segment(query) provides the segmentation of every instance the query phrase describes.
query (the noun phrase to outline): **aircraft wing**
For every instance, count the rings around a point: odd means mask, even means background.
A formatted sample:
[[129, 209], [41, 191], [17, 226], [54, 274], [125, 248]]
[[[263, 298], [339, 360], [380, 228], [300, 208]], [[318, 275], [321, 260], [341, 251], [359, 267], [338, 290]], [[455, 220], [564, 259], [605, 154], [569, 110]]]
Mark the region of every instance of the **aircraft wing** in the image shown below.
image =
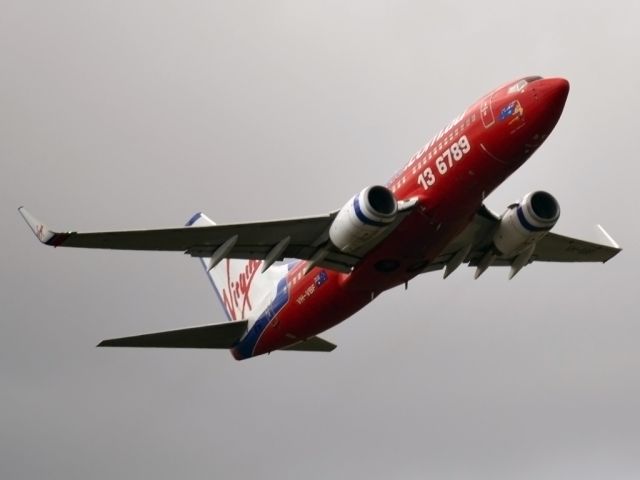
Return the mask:
[[[313, 264], [348, 273], [363, 257], [341, 252], [329, 243], [329, 229], [338, 211], [319, 216], [251, 223], [163, 229], [80, 233], [72, 231], [66, 232], [52, 231], [23, 207], [18, 210], [41, 243], [51, 246], [126, 250], [181, 251], [195, 257], [229, 258], [246, 259], [264, 259], [266, 266], [284, 258], [312, 260], [319, 251], [324, 249], [321, 259]], [[395, 222], [388, 227], [386, 234], [377, 239], [377, 243], [392, 231], [405, 217], [416, 203], [409, 201], [399, 205], [399, 213]]]
[[[464, 253], [461, 263], [466, 263], [470, 266], [480, 266], [483, 259], [493, 249], [492, 238], [500, 218], [483, 205], [467, 228], [452, 241], [434, 261], [425, 268], [423, 272], [427, 272], [445, 269], [445, 277], [452, 271], [450, 267], [447, 273], [447, 265], [455, 267], [455, 256]], [[602, 227], [597, 225], [607, 243], [603, 244], [570, 237], [550, 232], [536, 243], [532, 253], [526, 264], [536, 261], [557, 262], [606, 262], [620, 252], [621, 248]], [[495, 251], [496, 255], [489, 266], [513, 266], [518, 254], [510, 256], [503, 256]], [[512, 269], [511, 278], [518, 271]]]
[[[540, 261], [559, 262], [600, 262], [604, 263], [621, 251], [621, 250], [614, 241], [609, 245], [600, 244], [573, 238], [553, 233], [549, 233], [536, 246], [534, 253], [534, 260]], [[609, 236], [600, 225], [598, 227], [607, 238]]]

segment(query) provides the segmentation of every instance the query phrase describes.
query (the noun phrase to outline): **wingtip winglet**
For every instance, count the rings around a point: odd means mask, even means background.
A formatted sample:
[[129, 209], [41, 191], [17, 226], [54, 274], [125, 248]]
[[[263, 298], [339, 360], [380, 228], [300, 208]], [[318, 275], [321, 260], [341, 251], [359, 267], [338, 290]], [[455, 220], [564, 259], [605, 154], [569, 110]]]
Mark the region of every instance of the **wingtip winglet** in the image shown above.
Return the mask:
[[32, 215], [24, 206], [19, 206], [18, 211], [40, 242], [47, 243], [54, 237], [55, 233], [49, 230], [47, 226], [42, 222]]
[[622, 251], [622, 249], [620, 246], [613, 238], [604, 228], [602, 225], [598, 224], [597, 227], [601, 235], [613, 250], [613, 252], [602, 262], [605, 263]]
[[18, 210], [18, 211], [37, 238], [42, 243], [47, 245], [56, 247], [62, 245], [69, 236], [73, 235], [73, 232], [59, 233], [49, 229], [46, 225], [34, 216], [22, 205]]
[[616, 249], [621, 250], [620, 246], [613, 238], [604, 228], [602, 225], [598, 224], [597, 227], [601, 233], [610, 245], [611, 246]]

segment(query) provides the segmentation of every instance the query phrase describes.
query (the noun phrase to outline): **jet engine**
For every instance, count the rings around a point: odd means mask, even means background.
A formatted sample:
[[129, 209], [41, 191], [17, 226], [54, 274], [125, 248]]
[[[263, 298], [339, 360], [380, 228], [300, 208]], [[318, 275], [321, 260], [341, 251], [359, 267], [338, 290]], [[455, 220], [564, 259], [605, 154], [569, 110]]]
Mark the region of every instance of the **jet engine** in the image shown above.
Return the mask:
[[398, 207], [395, 197], [389, 189], [383, 186], [376, 185], [365, 188], [346, 203], [341, 209], [334, 220], [329, 231], [330, 240], [339, 250], [345, 253], [352, 253], [367, 243], [394, 221], [397, 215]]
[[533, 245], [545, 235], [556, 223], [560, 214], [560, 208], [556, 199], [549, 193], [542, 191], [536, 191], [526, 194], [521, 202], [510, 206], [501, 217], [499, 225], [494, 235], [493, 240], [494, 245], [501, 254], [509, 256], [522, 252], [527, 249], [532, 250]]

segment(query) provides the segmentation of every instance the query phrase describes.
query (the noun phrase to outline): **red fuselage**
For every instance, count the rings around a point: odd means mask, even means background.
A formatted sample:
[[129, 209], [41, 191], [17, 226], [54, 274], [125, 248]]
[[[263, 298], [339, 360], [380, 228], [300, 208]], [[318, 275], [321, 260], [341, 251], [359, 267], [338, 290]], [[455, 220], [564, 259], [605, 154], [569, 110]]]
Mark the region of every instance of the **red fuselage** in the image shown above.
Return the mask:
[[562, 112], [569, 89], [568, 81], [560, 78], [527, 77], [504, 85], [480, 99], [440, 132], [399, 171], [387, 184], [398, 200], [418, 199], [417, 206], [390, 235], [379, 244], [348, 274], [317, 268], [304, 275], [305, 262], [299, 261], [287, 276], [288, 301], [259, 334], [249, 356], [247, 350], [232, 349], [234, 356], [239, 359], [270, 352], [315, 335], [336, 325], [358, 311], [382, 292], [408, 281], [423, 271], [438, 255], [472, 220], [486, 196], [526, 161], [552, 131]]

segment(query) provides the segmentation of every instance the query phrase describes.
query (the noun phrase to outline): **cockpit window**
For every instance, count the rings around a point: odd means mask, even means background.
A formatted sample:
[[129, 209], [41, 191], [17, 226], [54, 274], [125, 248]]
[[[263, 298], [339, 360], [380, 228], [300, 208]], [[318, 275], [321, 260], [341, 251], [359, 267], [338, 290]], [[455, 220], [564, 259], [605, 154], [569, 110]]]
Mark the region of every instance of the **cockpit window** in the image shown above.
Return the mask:
[[527, 84], [537, 80], [543, 79], [539, 76], [528, 76], [530, 77], [525, 77], [520, 80], [510, 87], [509, 86], [508, 93], [510, 94], [517, 93], [523, 91]]

